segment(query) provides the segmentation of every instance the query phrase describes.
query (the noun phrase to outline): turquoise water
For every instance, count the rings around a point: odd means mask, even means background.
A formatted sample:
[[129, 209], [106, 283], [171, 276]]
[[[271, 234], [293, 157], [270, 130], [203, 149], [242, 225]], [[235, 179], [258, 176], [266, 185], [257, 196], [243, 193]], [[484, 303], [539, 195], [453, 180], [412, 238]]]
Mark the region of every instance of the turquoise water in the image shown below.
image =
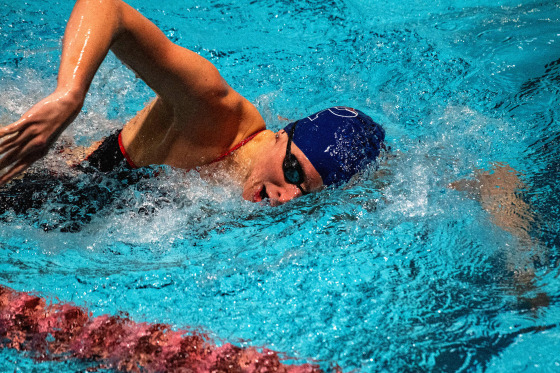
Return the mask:
[[[501, 372], [560, 371], [560, 345], [559, 194], [560, 38], [560, 5], [556, 2], [498, 2], [336, 1], [210, 1], [200, 4], [185, 1], [131, 2], [176, 42], [211, 60], [230, 84], [257, 106], [273, 130], [283, 126], [277, 115], [294, 119], [336, 104], [360, 108], [385, 126], [393, 157], [345, 188], [332, 189], [274, 208], [242, 201], [237, 189], [208, 184], [196, 174], [169, 169], [155, 177], [124, 188], [112, 179], [73, 174], [54, 151], [35, 170], [57, 169], [78, 181], [74, 190], [59, 186], [44, 189], [49, 202], [22, 215], [10, 210], [0, 212], [0, 283], [20, 291], [35, 291], [48, 298], [87, 307], [95, 315], [126, 312], [135, 320], [201, 328], [220, 341], [266, 347], [306, 361], [318, 361], [324, 369], [336, 363], [345, 371], [436, 371]], [[65, 2], [0, 3], [0, 123], [9, 123], [54, 88], [62, 33], [72, 5]], [[60, 141], [85, 145], [120, 127], [154, 95], [111, 55], [97, 73], [82, 113]], [[456, 180], [473, 178], [476, 169], [490, 170], [497, 162], [517, 169], [526, 187], [516, 195], [531, 208], [517, 227], [529, 240], [500, 227], [479, 202], [446, 186]], [[6, 348], [0, 352], [0, 371], [79, 371], [90, 365], [76, 361], [39, 363]], [[79, 201], [78, 195], [93, 184], [105, 198]]]

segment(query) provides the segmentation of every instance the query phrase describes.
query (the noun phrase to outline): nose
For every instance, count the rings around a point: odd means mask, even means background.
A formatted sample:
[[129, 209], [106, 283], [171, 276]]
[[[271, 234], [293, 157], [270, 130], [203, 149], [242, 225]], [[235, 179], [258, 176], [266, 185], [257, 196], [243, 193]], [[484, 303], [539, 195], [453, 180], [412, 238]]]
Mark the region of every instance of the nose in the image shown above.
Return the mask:
[[287, 202], [299, 196], [301, 193], [298, 188], [294, 185], [289, 184], [284, 187], [275, 187], [271, 190], [269, 190], [269, 197], [271, 206], [278, 206]]

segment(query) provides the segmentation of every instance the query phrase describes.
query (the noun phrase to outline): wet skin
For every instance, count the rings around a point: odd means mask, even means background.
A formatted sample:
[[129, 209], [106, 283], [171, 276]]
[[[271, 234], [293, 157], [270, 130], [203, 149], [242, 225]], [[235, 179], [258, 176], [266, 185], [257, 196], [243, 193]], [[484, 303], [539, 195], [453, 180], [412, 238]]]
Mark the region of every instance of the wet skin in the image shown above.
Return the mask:
[[199, 55], [171, 42], [159, 28], [133, 8], [119, 0], [77, 0], [67, 25], [63, 40], [62, 56], [55, 91], [28, 110], [18, 121], [5, 126], [0, 122], [0, 186], [8, 182], [46, 154], [61, 134], [79, 114], [95, 73], [110, 49], [127, 66], [131, 68], [156, 94], [157, 98], [129, 122], [122, 130], [122, 143], [133, 161], [139, 166], [163, 164], [178, 168], [189, 169], [206, 165], [252, 133], [265, 128], [264, 120], [252, 104], [229, 86], [212, 63]]
[[[254, 105], [229, 86], [212, 63], [195, 53], [172, 43], [157, 26], [121, 0], [78, 0], [68, 22], [63, 41], [63, 48], [56, 89], [52, 94], [32, 107], [19, 120], [0, 129], [0, 185], [5, 184], [45, 155], [60, 135], [79, 113], [93, 77], [109, 50], [143, 79], [158, 96], [125, 125], [121, 133], [122, 145], [134, 163], [139, 166], [156, 165], [160, 164], [188, 170], [209, 165], [212, 161], [250, 135], [266, 127], [264, 120]], [[301, 164], [305, 177], [300, 186], [288, 183], [284, 177], [282, 166], [286, 151], [288, 135], [282, 130], [277, 135], [269, 130], [264, 132], [236, 152], [234, 166], [230, 173], [243, 188], [242, 198], [256, 203], [266, 199], [273, 205], [279, 205], [305, 193], [320, 190], [322, 185], [321, 177], [296, 145], [292, 144], [291, 151]]]

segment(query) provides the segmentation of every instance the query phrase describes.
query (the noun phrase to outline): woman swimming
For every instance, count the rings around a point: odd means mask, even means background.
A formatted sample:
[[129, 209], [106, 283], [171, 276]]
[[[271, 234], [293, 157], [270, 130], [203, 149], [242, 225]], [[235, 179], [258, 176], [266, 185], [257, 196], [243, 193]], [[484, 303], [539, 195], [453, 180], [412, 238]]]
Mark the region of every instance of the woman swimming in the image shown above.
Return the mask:
[[129, 121], [119, 133], [103, 142], [98, 149], [91, 147], [87, 158], [91, 165], [101, 170], [124, 166], [137, 167], [152, 165], [167, 165], [183, 169], [202, 167], [220, 159], [221, 167], [243, 186], [243, 199], [257, 202], [267, 199], [274, 205], [283, 203], [301, 195], [320, 190], [323, 186], [345, 182], [378, 156], [384, 140], [384, 130], [368, 116], [358, 110], [342, 107], [330, 108], [293, 123], [276, 133], [266, 129], [264, 120], [254, 105], [230, 87], [212, 63], [195, 53], [171, 42], [154, 24], [131, 7], [119, 0], [78, 0], [66, 27], [56, 90], [35, 105], [18, 120], [0, 130], [0, 185], [8, 182], [46, 154], [60, 135], [79, 114], [92, 79], [110, 49], [157, 93], [156, 99]]

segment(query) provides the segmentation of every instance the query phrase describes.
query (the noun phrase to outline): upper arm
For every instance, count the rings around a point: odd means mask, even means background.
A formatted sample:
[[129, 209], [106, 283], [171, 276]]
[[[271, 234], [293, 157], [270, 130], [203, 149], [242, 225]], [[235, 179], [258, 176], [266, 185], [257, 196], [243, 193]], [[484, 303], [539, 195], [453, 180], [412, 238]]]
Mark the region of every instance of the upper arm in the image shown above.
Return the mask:
[[133, 8], [123, 2], [119, 2], [120, 25], [118, 34], [110, 48], [116, 56], [138, 74], [157, 94], [174, 107], [180, 106], [184, 109], [193, 109], [202, 105], [215, 98], [223, 97], [230, 93], [231, 89], [211, 62], [191, 51], [172, 43], [159, 28]]

